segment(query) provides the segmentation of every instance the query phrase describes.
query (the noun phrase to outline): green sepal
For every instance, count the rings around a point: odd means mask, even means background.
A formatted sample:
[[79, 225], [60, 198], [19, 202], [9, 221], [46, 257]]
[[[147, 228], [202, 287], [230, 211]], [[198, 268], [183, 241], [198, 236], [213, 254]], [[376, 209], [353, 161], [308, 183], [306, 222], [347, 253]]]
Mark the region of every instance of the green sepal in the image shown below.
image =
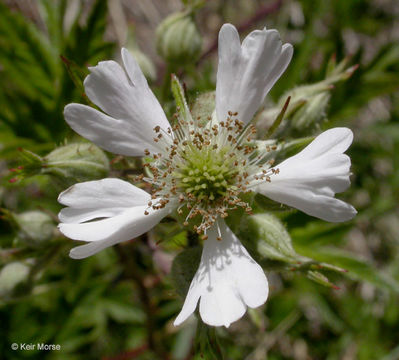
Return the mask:
[[291, 98], [289, 95], [283, 106], [281, 110], [271, 126], [270, 127], [267, 132], [265, 138], [266, 139], [270, 138], [270, 137], [277, 129], [280, 125], [283, 119], [289, 105]]
[[174, 97], [177, 109], [178, 115], [185, 121], [189, 123], [192, 119], [191, 115], [185, 96], [183, 86], [180, 84], [179, 80], [175, 74], [171, 74], [171, 87], [172, 93]]
[[191, 107], [192, 118], [197, 120], [202, 124], [204, 124], [211, 120], [216, 104], [216, 94], [214, 90], [210, 92], [202, 93], [196, 98]]
[[282, 212], [289, 211], [293, 211], [291, 210], [293, 209], [286, 205], [276, 202], [261, 194], [257, 193], [254, 197], [252, 207], [254, 211], [259, 213], [260, 212], [262, 213], [266, 211]]
[[83, 95], [85, 92], [83, 84], [84, 80], [89, 73], [89, 70], [85, 67], [81, 67], [71, 60], [67, 58], [63, 55], [59, 55], [65, 67], [70, 78], [75, 86], [80, 92]]
[[314, 140], [314, 137], [305, 137], [301, 138], [284, 142], [277, 142], [277, 140], [269, 139], [271, 140], [257, 140], [253, 142], [245, 144], [256, 148], [255, 153], [258, 156], [262, 156], [262, 160], [261, 164], [265, 163], [272, 159], [275, 160], [275, 165], [282, 161], [298, 153], [302, 150]]
[[223, 348], [220, 343], [217, 333], [218, 329], [214, 327], [210, 327], [205, 324], [199, 319], [197, 327], [196, 337], [195, 341], [194, 346], [195, 353], [200, 354], [200, 357], [209, 360], [221, 360], [225, 359], [223, 352]]
[[27, 165], [29, 165], [33, 167], [36, 166], [40, 166], [41, 163], [42, 165], [43, 159], [43, 158], [37, 154], [36, 154], [33, 152], [26, 149], [21, 148], [19, 149], [20, 153], [20, 156], [26, 164]]
[[183, 298], [185, 298], [189, 288], [192, 280], [199, 266], [202, 252], [202, 247], [197, 246], [191, 248], [185, 249], [174, 258], [171, 271], [171, 279], [177, 293]]

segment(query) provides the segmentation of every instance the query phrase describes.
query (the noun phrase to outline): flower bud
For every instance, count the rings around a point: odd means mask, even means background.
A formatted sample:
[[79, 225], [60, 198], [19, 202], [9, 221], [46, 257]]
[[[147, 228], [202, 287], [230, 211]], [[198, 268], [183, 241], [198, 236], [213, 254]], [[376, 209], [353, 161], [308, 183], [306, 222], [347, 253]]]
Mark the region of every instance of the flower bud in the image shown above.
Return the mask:
[[297, 129], [305, 129], [309, 127], [313, 124], [317, 124], [321, 122], [326, 116], [326, 109], [329, 102], [330, 96], [329, 92], [322, 92], [309, 98], [306, 102], [294, 115], [292, 119], [292, 125]]
[[81, 142], [77, 143], [68, 144], [57, 148], [44, 157], [42, 157], [26, 149], [20, 149], [20, 154], [23, 164], [14, 169], [10, 169], [10, 174], [14, 177], [8, 181], [12, 182], [21, 179], [41, 174], [46, 174], [54, 176], [64, 187], [79, 182], [102, 178], [107, 176], [109, 169], [109, 162], [107, 157], [103, 151], [92, 143]]
[[346, 68], [348, 60], [347, 58], [342, 61], [337, 65], [334, 58], [329, 62], [325, 80], [312, 84], [299, 86], [286, 92], [279, 100], [275, 106], [267, 106], [266, 109], [257, 115], [257, 126], [260, 132], [265, 132], [273, 123], [283, 107], [288, 98], [290, 98], [290, 103], [284, 115], [285, 123], [290, 125], [290, 127], [286, 127], [284, 131], [291, 129], [301, 133], [311, 127], [319, 124], [322, 120], [326, 118], [326, 111], [330, 98], [330, 93], [336, 83], [348, 80], [352, 75], [358, 66], [356, 65]]
[[56, 227], [50, 215], [38, 210], [31, 211], [27, 211], [19, 214], [9, 213], [7, 217], [9, 217], [17, 229], [17, 236], [19, 240], [30, 246], [35, 246], [39, 245], [44, 242], [51, 240], [55, 232]]
[[20, 284], [27, 280], [29, 273], [29, 266], [21, 262], [13, 262], [4, 266], [0, 272], [0, 297], [6, 297], [11, 294], [16, 287]]
[[54, 175], [68, 182], [79, 182], [106, 177], [109, 170], [109, 162], [107, 157], [103, 151], [93, 144], [89, 143], [72, 143], [60, 147], [54, 150], [44, 157], [42, 167], [41, 173]]
[[180, 12], [168, 16], [158, 27], [156, 31], [156, 38], [158, 52], [167, 62], [172, 63], [176, 62], [180, 63], [195, 62], [200, 53], [202, 44], [202, 39], [194, 20], [192, 14]]

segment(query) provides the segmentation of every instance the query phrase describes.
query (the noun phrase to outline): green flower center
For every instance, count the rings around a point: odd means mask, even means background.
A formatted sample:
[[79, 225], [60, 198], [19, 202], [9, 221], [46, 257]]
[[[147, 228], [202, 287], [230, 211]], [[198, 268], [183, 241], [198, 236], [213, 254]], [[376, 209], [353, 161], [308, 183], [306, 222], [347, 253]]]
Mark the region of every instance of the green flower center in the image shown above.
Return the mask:
[[178, 190], [197, 200], [212, 203], [224, 198], [228, 195], [229, 190], [236, 190], [235, 182], [238, 170], [234, 165], [234, 156], [229, 156], [229, 147], [227, 146], [221, 149], [213, 150], [210, 146], [199, 149], [193, 145], [188, 145], [181, 155], [182, 161], [177, 166], [177, 170], [172, 174], [178, 178], [177, 186]]
[[[146, 181], [154, 185], [152, 200], [147, 204], [154, 209], [162, 209], [170, 203], [177, 208], [177, 213], [183, 216], [185, 207], [187, 215], [183, 224], [187, 226], [190, 220], [198, 217], [200, 221], [199, 225], [193, 225], [194, 230], [206, 237], [206, 231], [220, 217], [224, 218], [228, 216], [228, 212], [240, 207], [250, 214], [251, 208], [248, 203], [242, 200], [241, 194], [249, 192], [253, 183], [262, 180], [268, 180], [268, 173], [260, 163], [263, 157], [256, 154], [256, 145], [249, 145], [256, 131], [253, 126], [244, 127], [243, 123], [235, 118], [236, 114], [231, 113], [227, 119], [216, 124], [203, 125], [198, 121], [184, 121], [177, 117], [178, 123], [167, 133], [162, 133], [160, 127], [153, 128], [156, 134], [154, 142], [160, 145], [161, 152], [152, 154], [153, 161], [145, 163], [153, 177], [145, 177]], [[151, 153], [147, 148], [144, 152], [147, 156]]]

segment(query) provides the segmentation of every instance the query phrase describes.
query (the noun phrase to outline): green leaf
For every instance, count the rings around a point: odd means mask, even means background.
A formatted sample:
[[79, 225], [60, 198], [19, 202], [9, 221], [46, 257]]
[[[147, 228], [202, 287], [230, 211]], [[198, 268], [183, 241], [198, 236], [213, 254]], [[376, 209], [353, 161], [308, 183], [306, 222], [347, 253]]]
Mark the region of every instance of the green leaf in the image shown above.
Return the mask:
[[306, 274], [308, 278], [317, 283], [324, 286], [336, 289], [338, 289], [338, 287], [329, 281], [329, 280], [326, 276], [321, 273], [317, 271], [309, 270]]
[[136, 307], [132, 306], [132, 304], [124, 303], [120, 301], [105, 299], [101, 301], [102, 306], [106, 309], [109, 316], [114, 320], [120, 323], [144, 323], [145, 319], [145, 315], [144, 311]]
[[295, 250], [290, 236], [283, 223], [276, 217], [269, 213], [262, 213], [250, 216], [246, 216], [239, 229], [239, 236], [245, 243], [248, 248], [256, 252], [260, 258], [261, 263], [265, 263], [270, 260], [275, 261], [282, 262], [283, 268], [297, 271], [305, 274], [310, 279], [322, 285], [329, 287], [335, 287], [320, 270], [327, 270], [341, 273], [345, 271], [340, 267], [315, 259], [310, 256], [304, 256], [300, 254]]
[[221, 360], [225, 359], [223, 348], [220, 343], [217, 332], [215, 327], [210, 327], [205, 324], [199, 319], [197, 329], [197, 333], [194, 345], [195, 351], [200, 354], [201, 358], [212, 360]]
[[345, 274], [349, 277], [357, 280], [361, 280], [369, 282], [379, 288], [386, 289], [394, 292], [399, 293], [399, 283], [388, 274], [376, 269], [374, 265], [370, 264], [363, 260], [356, 258], [354, 255], [347, 252], [330, 247], [319, 247], [311, 246], [313, 247], [297, 246], [296, 248], [299, 253], [305, 256], [311, 257], [317, 261], [329, 263], [347, 270]]
[[291, 238], [285, 227], [278, 218], [271, 214], [267, 213], [259, 214], [248, 217], [248, 236], [254, 236], [256, 240], [256, 250], [262, 257], [274, 260], [283, 261], [289, 263], [296, 263], [300, 258], [293, 248]]
[[327, 244], [336, 244], [341, 243], [344, 236], [354, 225], [351, 223], [332, 223], [316, 221], [312, 221], [303, 226], [293, 228], [290, 232], [296, 248], [296, 246], [311, 246]]
[[191, 350], [193, 341], [195, 340], [197, 324], [197, 320], [192, 322], [189, 322], [185, 325], [183, 330], [178, 333], [175, 340], [172, 351], [172, 358], [178, 360], [186, 360]]

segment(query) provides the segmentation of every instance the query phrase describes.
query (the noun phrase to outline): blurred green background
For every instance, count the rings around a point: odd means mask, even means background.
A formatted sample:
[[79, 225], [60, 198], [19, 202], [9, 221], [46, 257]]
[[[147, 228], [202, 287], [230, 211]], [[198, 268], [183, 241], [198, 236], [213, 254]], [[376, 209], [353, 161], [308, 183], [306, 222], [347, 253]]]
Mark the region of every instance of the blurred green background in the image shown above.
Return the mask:
[[[245, 359], [252, 360], [275, 359], [370, 359], [399, 360], [399, 2], [395, 0], [279, 0], [275, 1], [217, 0], [207, 1], [141, 0], [1, 0], [0, 6], [0, 217], [0, 359]], [[175, 72], [186, 86], [189, 103], [194, 103], [199, 93], [214, 90], [217, 59], [217, 33], [224, 22], [235, 24], [243, 36], [255, 29], [265, 27], [278, 29], [284, 41], [294, 44], [294, 57], [288, 69], [272, 90], [264, 111], [258, 114], [258, 127], [267, 126], [268, 109], [295, 86], [319, 83], [334, 70], [334, 59], [349, 71], [344, 79], [329, 83], [326, 100], [314, 119], [306, 111], [300, 119], [306, 125], [284, 127], [278, 135], [287, 139], [308, 136], [333, 126], [347, 126], [353, 130], [356, 139], [348, 152], [352, 160], [352, 187], [340, 197], [355, 206], [359, 213], [353, 221], [341, 224], [330, 224], [298, 212], [276, 211], [276, 216], [286, 225], [297, 253], [314, 259], [314, 266], [308, 267], [268, 258], [260, 251], [253, 255], [263, 264], [270, 283], [270, 297], [265, 306], [251, 311], [228, 329], [211, 329], [193, 320], [176, 329], [172, 324], [183, 303], [169, 275], [173, 257], [191, 243], [188, 235], [177, 226], [166, 221], [145, 236], [104, 251], [90, 258], [78, 261], [68, 258], [69, 249], [77, 243], [66, 239], [57, 231], [58, 193], [75, 182], [111, 176], [127, 178], [139, 171], [140, 165], [135, 159], [106, 154], [81, 139], [69, 129], [63, 118], [63, 107], [70, 102], [86, 103], [82, 81], [87, 72], [86, 67], [108, 59], [118, 59], [120, 46], [126, 46], [134, 54], [145, 72], [151, 87], [170, 116], [175, 109], [169, 86], [170, 72]], [[185, 6], [194, 6], [191, 21], [196, 23], [202, 42], [201, 49], [192, 49], [193, 39], [180, 39], [188, 48], [185, 56], [166, 63], [157, 53], [155, 29], [169, 15], [181, 10]], [[60, 344], [61, 351], [11, 350], [11, 343], [35, 343]], [[54, 150], [61, 147], [64, 158]], [[177, 40], [172, 36], [172, 48]], [[314, 98], [304, 101], [310, 105]]]

